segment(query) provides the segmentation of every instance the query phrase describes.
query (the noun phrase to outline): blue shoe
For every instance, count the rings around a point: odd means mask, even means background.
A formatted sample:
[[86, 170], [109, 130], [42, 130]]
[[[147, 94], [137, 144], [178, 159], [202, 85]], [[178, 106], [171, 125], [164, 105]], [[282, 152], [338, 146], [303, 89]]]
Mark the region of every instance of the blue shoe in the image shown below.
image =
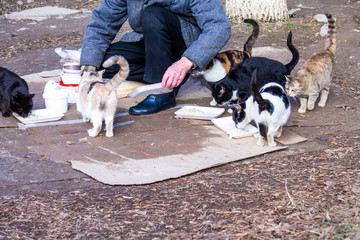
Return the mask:
[[173, 92], [157, 95], [149, 95], [141, 102], [135, 106], [129, 108], [129, 114], [134, 115], [144, 115], [156, 113], [173, 107], [176, 106], [175, 94], [174, 91]]

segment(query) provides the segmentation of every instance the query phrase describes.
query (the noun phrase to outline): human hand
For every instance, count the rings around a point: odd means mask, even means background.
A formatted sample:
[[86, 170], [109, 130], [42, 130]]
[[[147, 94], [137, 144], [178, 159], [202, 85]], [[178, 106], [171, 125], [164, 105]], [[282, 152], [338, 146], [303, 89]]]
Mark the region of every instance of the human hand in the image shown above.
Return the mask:
[[161, 86], [164, 88], [173, 88], [179, 86], [184, 79], [187, 73], [194, 65], [192, 61], [185, 57], [182, 57], [181, 59], [173, 63], [166, 71], [163, 76]]

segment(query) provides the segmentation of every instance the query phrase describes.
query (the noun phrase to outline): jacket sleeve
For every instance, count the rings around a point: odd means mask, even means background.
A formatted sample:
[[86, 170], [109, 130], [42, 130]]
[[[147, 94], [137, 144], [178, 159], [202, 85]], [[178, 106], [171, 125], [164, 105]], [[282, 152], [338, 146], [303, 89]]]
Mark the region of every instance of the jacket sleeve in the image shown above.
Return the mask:
[[127, 13], [127, 4], [126, 0], [103, 0], [101, 6], [93, 11], [91, 20], [87, 26], [85, 32], [81, 54], [80, 61], [80, 65], [92, 65], [98, 67], [100, 67], [101, 64], [106, 51], [115, 37], [122, 25], [126, 20], [128, 16]]
[[183, 56], [185, 56], [194, 62], [200, 69], [204, 68], [225, 45], [229, 39], [231, 34], [231, 25], [228, 19], [224, 9], [219, 0], [193, 0], [190, 7], [192, 12], [193, 17], [196, 19], [197, 24], [201, 30], [201, 34], [199, 36], [188, 48], [184, 53]]

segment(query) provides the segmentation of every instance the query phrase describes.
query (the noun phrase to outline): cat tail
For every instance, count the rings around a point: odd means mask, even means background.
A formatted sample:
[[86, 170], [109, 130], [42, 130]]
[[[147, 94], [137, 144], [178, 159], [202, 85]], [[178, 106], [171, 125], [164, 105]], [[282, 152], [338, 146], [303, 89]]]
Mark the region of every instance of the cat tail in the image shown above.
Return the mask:
[[115, 74], [111, 80], [106, 83], [108, 84], [105, 84], [111, 88], [116, 88], [128, 77], [129, 73], [129, 65], [127, 61], [124, 57], [120, 56], [112, 56], [103, 63], [103, 67], [106, 68], [107, 68], [115, 64], [118, 64], [120, 67], [119, 72]]
[[334, 54], [335, 54], [336, 46], [336, 19], [330, 14], [325, 14], [328, 20], [328, 30], [326, 42], [325, 46], [325, 50], [327, 50]]
[[297, 64], [299, 60], [299, 53], [297, 49], [296, 49], [292, 43], [292, 32], [290, 31], [288, 35], [287, 41], [287, 45], [289, 49], [293, 56], [291, 61], [287, 64], [284, 66], [286, 67], [288, 71], [287, 75], [290, 75], [291, 71], [294, 69]]
[[257, 22], [255, 20], [251, 19], [245, 19], [244, 22], [247, 23], [251, 24], [253, 26], [253, 30], [251, 35], [249, 37], [244, 45], [244, 52], [246, 52], [251, 58], [252, 49], [259, 34], [259, 26]]
[[251, 91], [253, 98], [259, 105], [260, 111], [263, 111], [267, 109], [267, 103], [263, 98], [258, 89], [256, 83], [257, 73], [257, 69], [255, 69], [252, 75], [250, 84], [251, 86]]

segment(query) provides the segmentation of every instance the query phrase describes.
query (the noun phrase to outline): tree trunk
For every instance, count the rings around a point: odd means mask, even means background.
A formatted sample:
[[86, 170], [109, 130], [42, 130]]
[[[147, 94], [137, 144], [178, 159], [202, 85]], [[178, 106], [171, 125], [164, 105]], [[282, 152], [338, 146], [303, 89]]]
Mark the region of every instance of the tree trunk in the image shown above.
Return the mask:
[[231, 21], [240, 22], [244, 19], [249, 18], [260, 21], [265, 22], [284, 21], [289, 18], [288, 14], [287, 1], [285, 0], [226, 0], [226, 6], [225, 8], [228, 16]]

